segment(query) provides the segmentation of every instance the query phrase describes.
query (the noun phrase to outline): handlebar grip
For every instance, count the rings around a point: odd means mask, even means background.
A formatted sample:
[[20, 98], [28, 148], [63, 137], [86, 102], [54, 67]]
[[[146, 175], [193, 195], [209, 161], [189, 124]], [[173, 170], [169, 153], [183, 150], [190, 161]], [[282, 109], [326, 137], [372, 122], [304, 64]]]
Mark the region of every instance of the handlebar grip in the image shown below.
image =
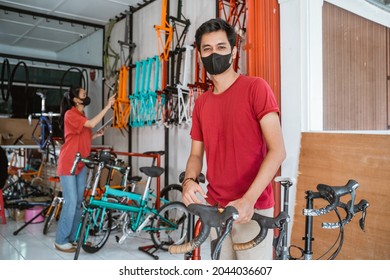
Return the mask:
[[210, 226], [207, 225], [202, 223], [202, 227], [201, 231], [198, 236], [197, 236], [192, 240], [183, 244], [179, 245], [172, 245], [168, 247], [168, 251], [173, 254], [186, 253], [194, 250], [200, 246], [208, 237], [210, 232]]
[[183, 254], [192, 251], [197, 247], [195, 245], [194, 247], [194, 242], [192, 241], [179, 245], [172, 245], [168, 247], [168, 249], [169, 253], [174, 254]]
[[254, 213], [252, 220], [256, 221], [259, 225], [260, 227], [260, 231], [258, 235], [250, 241], [242, 243], [237, 243], [233, 244], [233, 249], [236, 251], [251, 249], [261, 243], [266, 237], [268, 233], [268, 230], [274, 228], [282, 228], [283, 224], [287, 221], [289, 220], [289, 215], [285, 212], [281, 211], [279, 214], [276, 218], [273, 218], [260, 215], [261, 214]]
[[74, 176], [76, 169], [77, 165], [81, 158], [81, 154], [79, 153], [77, 153], [74, 161], [70, 172], [72, 176], [73, 174]]
[[192, 251], [201, 245], [208, 237], [210, 233], [211, 227], [220, 227], [224, 226], [229, 218], [235, 219], [238, 218], [238, 211], [234, 207], [230, 206], [224, 208], [222, 212], [217, 208], [213, 206], [204, 205], [200, 204], [191, 204], [187, 207], [189, 212], [195, 215], [199, 216], [201, 223], [201, 230], [199, 234], [192, 240], [186, 243], [179, 245], [173, 245], [169, 246], [168, 251], [171, 253], [184, 253]]

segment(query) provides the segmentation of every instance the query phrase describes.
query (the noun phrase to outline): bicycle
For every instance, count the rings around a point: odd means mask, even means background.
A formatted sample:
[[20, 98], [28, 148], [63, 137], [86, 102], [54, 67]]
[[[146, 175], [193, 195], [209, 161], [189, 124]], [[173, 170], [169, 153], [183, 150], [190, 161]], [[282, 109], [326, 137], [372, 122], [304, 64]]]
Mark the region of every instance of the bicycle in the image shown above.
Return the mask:
[[[40, 117], [36, 125], [33, 130], [32, 134], [32, 138], [36, 143], [42, 151], [46, 151], [46, 158], [49, 159], [49, 155], [53, 156], [55, 164], [57, 161], [57, 156], [55, 146], [55, 139], [53, 138], [53, 134], [52, 117], [59, 117], [61, 113], [46, 112], [46, 94], [42, 92], [35, 93], [41, 98], [41, 113], [34, 113], [29, 115], [28, 118], [29, 124], [31, 125], [33, 117]], [[38, 128], [40, 133], [38, 136]]]
[[[320, 184], [317, 187], [318, 192], [306, 191], [306, 197], [307, 203], [303, 213], [306, 217], [305, 232], [305, 248], [302, 249], [296, 246], [288, 246], [287, 241], [288, 233], [287, 229], [289, 220], [288, 207], [288, 190], [293, 184], [293, 180], [287, 178], [277, 177], [276, 181], [281, 183], [284, 188], [284, 205], [283, 209], [276, 218], [271, 218], [262, 216], [255, 213], [252, 218], [260, 224], [260, 232], [254, 239], [244, 243], [238, 244], [233, 244], [233, 249], [237, 251], [249, 249], [254, 247], [264, 240], [269, 229], [279, 229], [279, 235], [274, 240], [273, 244], [276, 254], [276, 259], [283, 260], [302, 259], [307, 260], [311, 260], [313, 255], [312, 249], [313, 233], [312, 229], [314, 216], [324, 215], [332, 211], [335, 211], [340, 221], [336, 222], [322, 223], [323, 228], [333, 229], [340, 228], [339, 242], [339, 246], [331, 255], [328, 259], [335, 259], [342, 247], [344, 236], [343, 226], [348, 224], [358, 212], [362, 212], [362, 217], [359, 221], [360, 228], [364, 230], [366, 214], [366, 210], [369, 205], [367, 201], [363, 199], [355, 205], [356, 190], [359, 185], [355, 180], [349, 180], [347, 184], [343, 186], [332, 186]], [[169, 248], [169, 252], [173, 254], [193, 252], [207, 239], [211, 227], [220, 228], [217, 240], [211, 242], [212, 255], [212, 259], [218, 259], [222, 243], [231, 230], [232, 223], [238, 214], [237, 210], [229, 206], [224, 209], [203, 205], [192, 204], [188, 206], [189, 212], [200, 217], [201, 231], [195, 238], [188, 242], [178, 246], [173, 244]], [[319, 209], [313, 209], [313, 199], [323, 199], [330, 203]], [[297, 258], [291, 256], [290, 248], [298, 248], [301, 252], [301, 256]], [[343, 196], [351, 194], [351, 199], [346, 204], [340, 200]], [[346, 215], [342, 219], [339, 213], [338, 208], [344, 209]]]
[[[64, 199], [62, 196], [62, 192], [60, 189], [57, 193], [53, 198], [50, 205], [45, 213], [45, 220], [43, 230], [43, 234], [45, 235], [49, 232], [49, 228], [50, 228], [54, 221], [58, 221], [60, 217], [61, 212]], [[54, 176], [56, 177], [51, 177], [50, 176], [49, 181], [56, 183], [60, 182], [59, 176]]]
[[[149, 203], [151, 182], [153, 178], [157, 178], [164, 172], [163, 168], [157, 166], [147, 167], [141, 167], [139, 170], [147, 176], [146, 186], [143, 195], [139, 194], [111, 188], [109, 184], [105, 186], [105, 191], [100, 199], [95, 199], [100, 176], [103, 168], [110, 168], [118, 170], [123, 170], [122, 166], [115, 166], [109, 154], [102, 152], [99, 159], [82, 158], [78, 153], [76, 156], [72, 170], [73, 173], [78, 162], [83, 162], [97, 166], [97, 168], [90, 197], [83, 212], [76, 237], [77, 247], [75, 254], [74, 259], [78, 259], [81, 247], [87, 252], [91, 253], [95, 252], [103, 247], [107, 240], [111, 231], [112, 221], [111, 210], [121, 210], [128, 213], [129, 223], [126, 225], [128, 230], [137, 233], [143, 231], [149, 232], [153, 242], [158, 249], [167, 250], [168, 246], [172, 244], [181, 244], [184, 240], [186, 236], [186, 230], [188, 211], [182, 202], [172, 202], [164, 204], [161, 208], [157, 209]], [[125, 198], [135, 203], [129, 204], [125, 204], [109, 201], [107, 196], [112, 196], [120, 198]], [[158, 256], [152, 255], [157, 260]]]

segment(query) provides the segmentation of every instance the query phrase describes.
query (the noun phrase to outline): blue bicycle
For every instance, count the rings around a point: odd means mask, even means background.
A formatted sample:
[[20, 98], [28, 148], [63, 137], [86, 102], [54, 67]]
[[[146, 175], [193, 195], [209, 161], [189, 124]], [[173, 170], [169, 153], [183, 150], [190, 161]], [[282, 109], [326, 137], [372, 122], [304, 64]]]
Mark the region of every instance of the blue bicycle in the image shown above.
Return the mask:
[[34, 117], [40, 117], [32, 133], [32, 138], [36, 143], [42, 151], [47, 151], [48, 155], [53, 156], [55, 162], [57, 162], [57, 157], [55, 149], [55, 145], [53, 137], [53, 130], [52, 121], [53, 117], [59, 117], [61, 113], [46, 112], [46, 108], [45, 104], [46, 98], [46, 94], [42, 92], [35, 93], [41, 98], [41, 113], [34, 113], [29, 115], [28, 119], [31, 126], [33, 116]]

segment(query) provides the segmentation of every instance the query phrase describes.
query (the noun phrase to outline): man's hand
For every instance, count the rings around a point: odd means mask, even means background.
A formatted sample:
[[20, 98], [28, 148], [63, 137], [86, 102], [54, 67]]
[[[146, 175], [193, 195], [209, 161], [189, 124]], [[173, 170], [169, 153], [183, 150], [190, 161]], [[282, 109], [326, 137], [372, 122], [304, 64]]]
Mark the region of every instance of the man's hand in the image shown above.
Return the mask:
[[195, 182], [191, 180], [188, 180], [183, 187], [182, 199], [184, 204], [187, 206], [192, 203], [200, 204], [205, 202], [198, 199], [197, 194], [198, 192], [202, 197], [206, 198], [207, 197], [204, 191], [200, 185]]
[[241, 198], [236, 200], [229, 203], [227, 206], [232, 206], [236, 208], [238, 210], [239, 216], [237, 220], [235, 220], [235, 223], [241, 223], [241, 224], [249, 222], [252, 218], [254, 213], [254, 204], [250, 201], [243, 197]]

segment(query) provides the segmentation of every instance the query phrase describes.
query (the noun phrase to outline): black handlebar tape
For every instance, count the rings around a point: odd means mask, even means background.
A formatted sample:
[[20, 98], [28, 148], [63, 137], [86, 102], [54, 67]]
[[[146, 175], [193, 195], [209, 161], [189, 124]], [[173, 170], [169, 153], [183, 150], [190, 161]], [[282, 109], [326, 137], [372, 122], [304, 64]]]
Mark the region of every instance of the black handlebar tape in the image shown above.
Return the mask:
[[242, 243], [237, 243], [233, 244], [233, 250], [238, 251], [250, 249], [256, 246], [262, 242], [266, 237], [269, 229], [278, 228], [282, 228], [283, 224], [289, 220], [289, 215], [285, 212], [281, 211], [279, 214], [276, 218], [273, 218], [260, 215], [261, 214], [254, 213], [252, 220], [256, 221], [259, 225], [260, 227], [260, 231], [258, 235], [250, 241]]
[[216, 207], [207, 205], [197, 204], [191, 204], [187, 207], [189, 212], [200, 217], [201, 225], [201, 230], [199, 234], [194, 239], [189, 242], [179, 245], [173, 245], [169, 246], [168, 251], [173, 254], [184, 253], [192, 251], [198, 247], [208, 238], [212, 226], [218, 228], [224, 226], [229, 218], [237, 219], [238, 215], [238, 211], [234, 207], [230, 206], [227, 207], [222, 211]]

